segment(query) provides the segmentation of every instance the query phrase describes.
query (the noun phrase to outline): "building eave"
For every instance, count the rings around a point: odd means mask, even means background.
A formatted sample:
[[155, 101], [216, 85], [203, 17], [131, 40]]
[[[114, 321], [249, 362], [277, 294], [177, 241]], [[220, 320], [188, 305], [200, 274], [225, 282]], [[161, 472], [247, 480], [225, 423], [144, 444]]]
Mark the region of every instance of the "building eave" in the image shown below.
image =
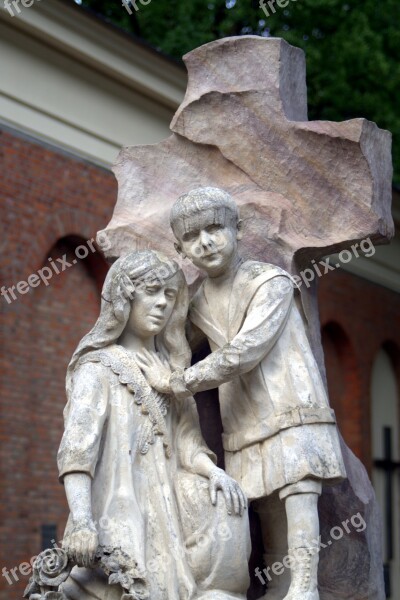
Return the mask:
[[0, 5], [0, 17], [2, 21], [49, 46], [132, 89], [141, 93], [174, 110], [179, 106], [186, 88], [186, 73], [183, 66], [130, 35], [110, 25], [104, 20], [95, 18], [90, 13], [71, 3], [60, 0], [36, 0], [32, 8], [21, 8], [21, 13], [12, 17], [2, 5]]

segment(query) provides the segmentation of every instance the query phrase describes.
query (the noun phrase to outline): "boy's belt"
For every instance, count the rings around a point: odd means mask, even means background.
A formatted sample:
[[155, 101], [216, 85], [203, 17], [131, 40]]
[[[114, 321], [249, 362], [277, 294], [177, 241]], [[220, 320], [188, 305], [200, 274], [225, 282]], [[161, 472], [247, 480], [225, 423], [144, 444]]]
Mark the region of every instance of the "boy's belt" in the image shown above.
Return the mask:
[[230, 452], [237, 451], [256, 443], [261, 442], [271, 437], [276, 434], [281, 430], [308, 424], [312, 424], [327, 423], [332, 424], [336, 423], [335, 413], [330, 407], [317, 407], [315, 408], [296, 408], [290, 411], [280, 414], [261, 422], [255, 426], [244, 431], [230, 434], [222, 434], [223, 446], [225, 450]]

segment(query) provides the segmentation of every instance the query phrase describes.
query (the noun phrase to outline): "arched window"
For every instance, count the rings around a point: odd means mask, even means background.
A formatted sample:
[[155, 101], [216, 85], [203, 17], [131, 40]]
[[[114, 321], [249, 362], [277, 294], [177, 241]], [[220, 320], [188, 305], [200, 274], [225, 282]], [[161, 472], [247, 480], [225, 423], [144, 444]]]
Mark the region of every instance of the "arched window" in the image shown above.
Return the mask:
[[372, 370], [371, 391], [372, 450], [374, 465], [372, 473], [372, 479], [383, 518], [383, 547], [386, 596], [392, 600], [400, 600], [400, 468], [399, 393], [399, 389], [394, 362], [399, 353], [390, 345], [385, 345], [380, 349], [375, 358]]
[[41, 550], [43, 543], [49, 547], [52, 538], [59, 542], [67, 515], [63, 490], [57, 481], [56, 453], [62, 436], [62, 412], [66, 401], [65, 390], [65, 377], [67, 365], [79, 341], [93, 326], [98, 316], [100, 307], [100, 292], [107, 266], [102, 256], [93, 245], [94, 252], [86, 240], [73, 236], [69, 236], [59, 240], [44, 257], [41, 269], [45, 276], [30, 292], [32, 310], [29, 322], [21, 322], [20, 327], [29, 328], [29, 336], [32, 344], [21, 350], [21, 355], [29, 361], [30, 379], [24, 384], [29, 394], [31, 413], [28, 429], [29, 440], [26, 455], [26, 471], [30, 474], [29, 507], [27, 511], [27, 522], [34, 528], [37, 536], [31, 555]]
[[353, 348], [350, 340], [341, 326], [335, 322], [329, 322], [322, 329], [321, 335], [324, 353], [330, 404], [335, 411], [339, 429], [346, 443], [359, 458], [363, 459], [363, 433], [361, 429], [360, 385], [359, 380], [359, 372]]

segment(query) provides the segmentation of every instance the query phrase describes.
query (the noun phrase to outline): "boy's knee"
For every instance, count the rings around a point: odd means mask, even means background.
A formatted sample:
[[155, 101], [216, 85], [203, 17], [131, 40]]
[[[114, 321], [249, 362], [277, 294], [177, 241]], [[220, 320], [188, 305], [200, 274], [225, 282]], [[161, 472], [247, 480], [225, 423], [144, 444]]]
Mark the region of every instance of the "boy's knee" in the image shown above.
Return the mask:
[[322, 492], [322, 482], [317, 480], [311, 479], [304, 479], [300, 481], [293, 484], [290, 484], [282, 488], [279, 492], [279, 498], [282, 500], [286, 499], [290, 495], [306, 493], [313, 493], [319, 496]]

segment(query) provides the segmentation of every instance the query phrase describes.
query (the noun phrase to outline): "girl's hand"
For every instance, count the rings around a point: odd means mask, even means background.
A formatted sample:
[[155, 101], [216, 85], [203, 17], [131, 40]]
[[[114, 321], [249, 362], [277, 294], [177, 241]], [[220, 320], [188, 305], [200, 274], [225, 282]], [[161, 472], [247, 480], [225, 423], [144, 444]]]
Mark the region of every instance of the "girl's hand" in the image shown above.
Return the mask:
[[217, 467], [214, 467], [209, 476], [209, 490], [212, 504], [215, 505], [217, 500], [217, 491], [221, 490], [224, 496], [228, 514], [232, 514], [232, 509], [235, 514], [242, 516], [247, 506], [247, 501], [245, 496], [238, 483], [230, 477], [221, 469]]
[[146, 379], [150, 386], [161, 393], [168, 394], [172, 392], [169, 384], [169, 380], [171, 375], [171, 371], [168, 365], [161, 360], [158, 355], [147, 350], [144, 349], [136, 355], [136, 360]]
[[78, 566], [89, 567], [93, 564], [98, 545], [98, 536], [96, 528], [91, 518], [89, 521], [77, 522], [71, 532], [63, 541], [62, 545], [71, 560], [73, 560]]

